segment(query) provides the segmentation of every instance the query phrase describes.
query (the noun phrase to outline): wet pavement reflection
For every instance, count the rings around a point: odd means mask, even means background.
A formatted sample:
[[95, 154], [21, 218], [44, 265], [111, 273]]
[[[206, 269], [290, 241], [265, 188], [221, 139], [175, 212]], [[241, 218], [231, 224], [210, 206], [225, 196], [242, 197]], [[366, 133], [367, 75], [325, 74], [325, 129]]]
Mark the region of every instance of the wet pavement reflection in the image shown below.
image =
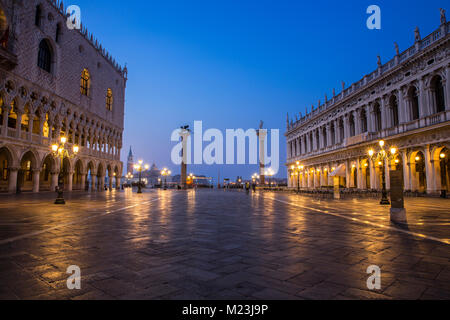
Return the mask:
[[[389, 208], [379, 206], [376, 200], [319, 200], [293, 194], [263, 192], [258, 193], [218, 190], [147, 190], [140, 195], [128, 190], [98, 193], [73, 193], [67, 195], [67, 206], [53, 206], [54, 194], [9, 196], [0, 194], [0, 299], [420, 299], [450, 299], [450, 260], [448, 199], [406, 199], [408, 225], [392, 224], [389, 220]], [[67, 267], [72, 265], [81, 267], [82, 290], [67, 290]], [[367, 269], [371, 264], [381, 267], [381, 290], [367, 289]]]

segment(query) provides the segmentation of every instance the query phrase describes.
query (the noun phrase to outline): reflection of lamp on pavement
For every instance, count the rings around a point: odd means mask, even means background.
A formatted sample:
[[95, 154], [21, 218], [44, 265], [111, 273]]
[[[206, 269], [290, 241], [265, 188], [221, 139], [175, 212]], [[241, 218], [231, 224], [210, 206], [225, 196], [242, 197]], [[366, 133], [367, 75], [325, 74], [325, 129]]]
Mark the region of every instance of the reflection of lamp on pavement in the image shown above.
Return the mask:
[[55, 144], [51, 146], [52, 154], [55, 159], [60, 158], [60, 169], [58, 185], [57, 189], [58, 195], [56, 201], [55, 199], [55, 204], [66, 204], [63, 196], [64, 184], [63, 166], [64, 158], [73, 158], [77, 155], [79, 151], [79, 147], [75, 144], [72, 149], [73, 153], [69, 153], [69, 151], [65, 148], [65, 144], [67, 141], [67, 137], [60, 137], [60, 144]]

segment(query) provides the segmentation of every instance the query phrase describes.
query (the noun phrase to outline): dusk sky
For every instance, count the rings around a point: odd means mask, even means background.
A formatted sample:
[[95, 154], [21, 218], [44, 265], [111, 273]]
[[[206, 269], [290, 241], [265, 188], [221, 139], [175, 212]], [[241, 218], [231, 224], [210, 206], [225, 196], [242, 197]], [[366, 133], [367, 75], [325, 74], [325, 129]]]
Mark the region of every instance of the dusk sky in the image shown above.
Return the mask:
[[[155, 163], [159, 168], [168, 167], [176, 174], [181, 170], [171, 163], [170, 154], [174, 143], [170, 143], [170, 135], [173, 130], [185, 124], [193, 125], [193, 120], [202, 120], [204, 129], [215, 128], [222, 130], [240, 128], [246, 129], [258, 127], [260, 120], [264, 120], [266, 129], [280, 129], [280, 169], [278, 177], [287, 176], [283, 165], [287, 156], [284, 135], [286, 128], [286, 113], [294, 115], [324, 100], [325, 93], [331, 98], [333, 88], [340, 93], [342, 80], [349, 86], [377, 68], [377, 54], [384, 64], [395, 55], [394, 42], [398, 42], [401, 52], [414, 43], [414, 30], [417, 25], [423, 38], [439, 26], [439, 8], [446, 8], [447, 1], [434, 0], [424, 1], [256, 1], [236, 0], [172, 1], [145, 1], [77, 0], [65, 4], [75, 4], [81, 7], [83, 23], [121, 65], [127, 64], [129, 72], [125, 109], [125, 128], [122, 155], [124, 164], [131, 144], [136, 159], [141, 158], [149, 164]], [[256, 166], [224, 166], [192, 166], [187, 171], [217, 177], [219, 169], [221, 177], [234, 178], [239, 175], [247, 179], [258, 170]], [[382, 30], [368, 30], [366, 8], [373, 3], [381, 7]]]

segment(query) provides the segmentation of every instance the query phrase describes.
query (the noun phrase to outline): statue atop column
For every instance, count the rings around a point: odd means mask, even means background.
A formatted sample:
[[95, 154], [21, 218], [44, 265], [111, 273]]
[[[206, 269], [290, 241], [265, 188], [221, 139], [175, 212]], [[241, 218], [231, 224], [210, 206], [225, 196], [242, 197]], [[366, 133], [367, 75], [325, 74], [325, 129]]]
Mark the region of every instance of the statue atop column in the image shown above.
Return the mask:
[[421, 39], [419, 27], [416, 27], [415, 32], [414, 30], [415, 34], [415, 42], [419, 42]]
[[380, 69], [381, 65], [382, 67], [381, 58], [378, 54], [377, 59], [377, 64]]
[[441, 25], [442, 25], [446, 24], [447, 20], [446, 22], [446, 13], [445, 9], [441, 8], [440, 9], [440, 19]]
[[397, 43], [395, 41], [394, 44], [397, 57], [399, 54], [399, 47]]

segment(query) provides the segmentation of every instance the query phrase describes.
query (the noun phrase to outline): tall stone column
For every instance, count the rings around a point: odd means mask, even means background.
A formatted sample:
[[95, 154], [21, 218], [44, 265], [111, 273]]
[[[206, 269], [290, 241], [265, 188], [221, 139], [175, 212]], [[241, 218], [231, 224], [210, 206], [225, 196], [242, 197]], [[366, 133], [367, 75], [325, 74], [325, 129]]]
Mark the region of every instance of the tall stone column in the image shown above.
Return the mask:
[[120, 178], [118, 175], [115, 177], [116, 181], [116, 189], [119, 190], [120, 188]]
[[339, 122], [338, 120], [334, 120], [335, 136], [335, 142], [336, 144], [340, 143], [341, 139], [340, 141], [340, 135]]
[[40, 176], [40, 170], [38, 169], [34, 170], [33, 171], [33, 178], [32, 176], [33, 184], [33, 193], [37, 193], [39, 192]]
[[399, 91], [399, 98], [398, 102], [399, 106], [399, 122], [400, 124], [408, 122], [412, 117], [409, 116], [409, 112], [407, 100], [407, 87], [402, 87]]
[[267, 135], [267, 130], [265, 129], [261, 129], [257, 131], [259, 140], [259, 151], [260, 171], [260, 182], [264, 187], [265, 183], [265, 170], [266, 166], [265, 159], [265, 143]]
[[9, 169], [9, 175], [8, 192], [11, 193], [16, 193], [17, 189], [17, 179], [19, 168], [18, 168], [13, 167]]

